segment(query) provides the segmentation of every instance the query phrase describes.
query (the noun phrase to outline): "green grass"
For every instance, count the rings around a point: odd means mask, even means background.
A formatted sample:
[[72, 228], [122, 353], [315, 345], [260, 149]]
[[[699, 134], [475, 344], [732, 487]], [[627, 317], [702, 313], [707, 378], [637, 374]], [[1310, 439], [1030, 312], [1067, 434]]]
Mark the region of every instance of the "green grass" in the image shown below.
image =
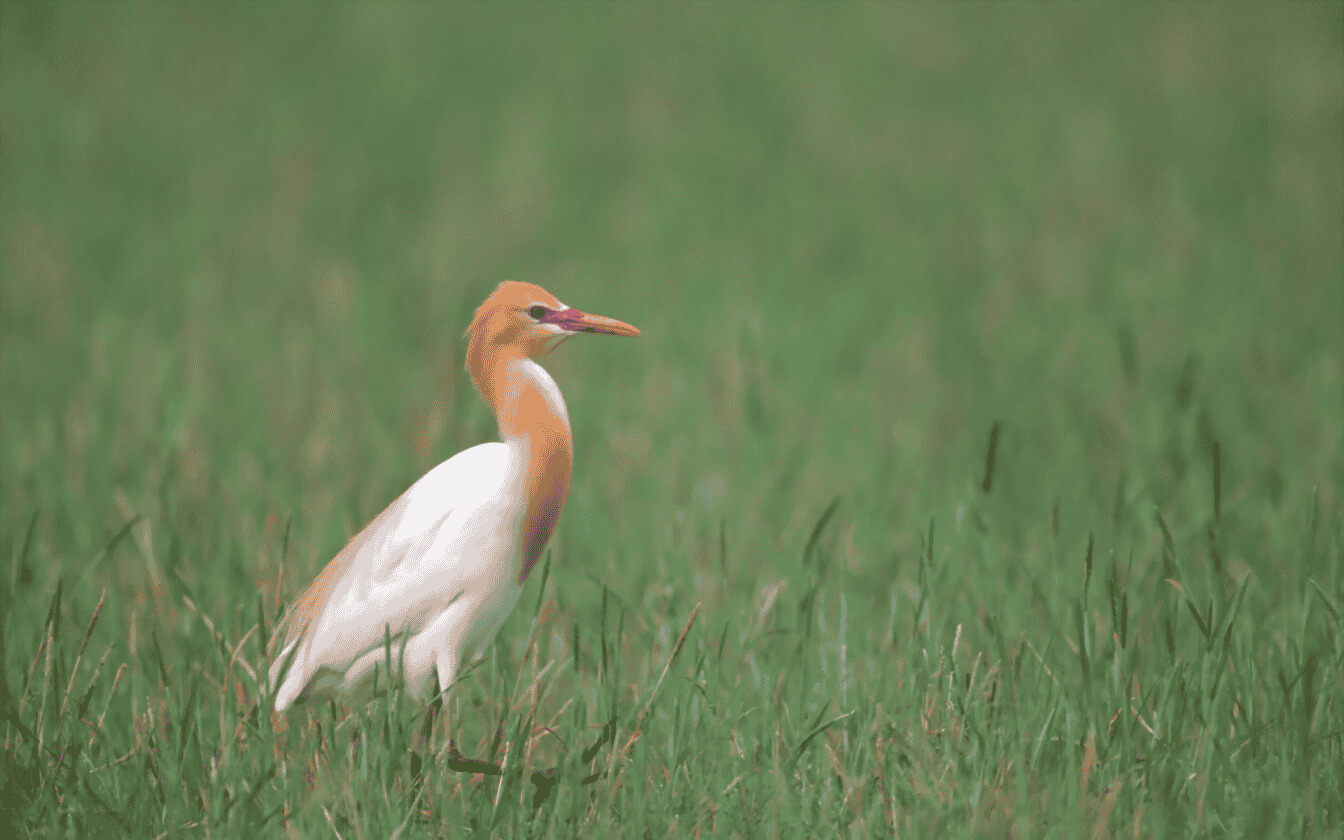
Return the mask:
[[[1130, 6], [534, 7], [508, 15], [482, 6], [17, 5], [0, 12], [0, 660], [0, 834], [7, 836], [478, 836], [1341, 837], [1344, 824], [1344, 28], [1340, 5], [1298, 3], [1262, 14], [1183, 5]], [[638, 340], [574, 339], [547, 363], [568, 398], [577, 446], [571, 496], [548, 557], [483, 662], [452, 692], [428, 759], [412, 754], [424, 709], [393, 691], [364, 706], [299, 709], [279, 736], [265, 703], [263, 642], [281, 607], [359, 527], [433, 463], [495, 434], [493, 419], [462, 372], [462, 331], [474, 306], [503, 278], [538, 281], [567, 301], [641, 326]], [[497, 734], [504, 779], [477, 779], [445, 767], [447, 737], [484, 757]], [[567, 779], [535, 810], [524, 771], [561, 762]], [[578, 754], [612, 723], [615, 747]]]

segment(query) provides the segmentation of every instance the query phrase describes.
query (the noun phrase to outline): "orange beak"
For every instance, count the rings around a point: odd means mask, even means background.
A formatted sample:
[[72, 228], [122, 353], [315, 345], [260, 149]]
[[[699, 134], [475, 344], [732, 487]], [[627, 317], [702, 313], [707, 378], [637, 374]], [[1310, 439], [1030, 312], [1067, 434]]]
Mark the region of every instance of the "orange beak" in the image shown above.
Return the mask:
[[540, 322], [556, 325], [569, 332], [578, 333], [582, 332], [622, 336], [636, 336], [641, 333], [636, 327], [618, 320], [598, 315], [586, 313], [573, 308], [550, 312]]

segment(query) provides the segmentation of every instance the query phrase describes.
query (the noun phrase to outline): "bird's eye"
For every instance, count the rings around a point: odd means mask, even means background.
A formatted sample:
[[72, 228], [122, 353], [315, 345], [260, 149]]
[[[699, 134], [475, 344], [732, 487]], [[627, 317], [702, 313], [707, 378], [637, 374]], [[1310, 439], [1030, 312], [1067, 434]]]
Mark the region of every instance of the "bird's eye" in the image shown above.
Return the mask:
[[548, 314], [549, 310], [544, 306], [539, 305], [535, 305], [530, 307], [527, 311], [531, 318], [539, 320]]

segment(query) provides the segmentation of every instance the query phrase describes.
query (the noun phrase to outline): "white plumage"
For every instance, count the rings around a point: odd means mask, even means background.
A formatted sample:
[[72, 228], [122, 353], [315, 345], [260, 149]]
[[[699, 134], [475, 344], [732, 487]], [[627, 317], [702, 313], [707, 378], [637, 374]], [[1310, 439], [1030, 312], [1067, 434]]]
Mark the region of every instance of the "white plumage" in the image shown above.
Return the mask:
[[520, 457], [505, 443], [486, 443], [461, 452], [420, 479], [359, 535], [359, 549], [321, 612], [310, 620], [302, 637], [285, 645], [273, 666], [273, 680], [294, 646], [299, 646], [286, 678], [276, 694], [275, 709], [284, 710], [307, 688], [308, 699], [323, 700], [342, 692], [355, 694], [376, 667], [385, 663], [387, 635], [392, 637], [391, 657], [401, 656], [407, 688], [415, 694], [425, 691], [431, 667], [439, 666], [440, 684], [446, 689], [455, 673], [452, 651], [465, 650], [472, 639], [461, 638], [470, 627], [487, 628], [481, 619], [494, 614], [487, 633], [491, 637], [516, 602], [520, 588], [515, 581], [522, 541], [507, 536], [522, 519], [521, 493], [514, 492], [521, 478]]
[[468, 361], [471, 376], [499, 419], [502, 442], [480, 444], [459, 453], [427, 473], [370, 523], [337, 555], [289, 610], [276, 633], [271, 671], [275, 709], [281, 712], [295, 702], [348, 695], [358, 699], [387, 661], [389, 652], [409, 691], [423, 695], [435, 670], [442, 690], [450, 687], [461, 662], [477, 654], [493, 637], [519, 598], [521, 586], [552, 533], [567, 492], [572, 448], [567, 410], [555, 381], [530, 357], [544, 355], [575, 331], [635, 336], [639, 332], [627, 324], [566, 308], [538, 286], [505, 282], [479, 309], [472, 325]]

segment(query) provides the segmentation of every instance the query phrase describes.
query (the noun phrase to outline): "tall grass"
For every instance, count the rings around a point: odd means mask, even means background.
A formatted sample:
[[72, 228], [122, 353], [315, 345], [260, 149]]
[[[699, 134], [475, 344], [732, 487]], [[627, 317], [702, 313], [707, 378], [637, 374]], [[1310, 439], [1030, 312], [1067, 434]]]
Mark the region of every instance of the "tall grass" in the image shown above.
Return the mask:
[[[8, 6], [0, 17], [0, 542], [8, 551], [0, 597], [0, 811], [4, 836], [937, 836], [1340, 836], [1344, 827], [1344, 164], [1344, 24], [1338, 4], [1298, 4], [1264, 13], [1210, 7], [950, 6], [741, 9], [561, 6], [504, 17], [491, 8], [406, 5], [265, 8], [191, 5]], [[635, 342], [572, 341], [546, 362], [568, 398], [578, 458], [558, 536], [497, 640], [432, 718], [393, 684], [368, 703], [269, 713], [264, 644], [284, 604], [356, 530], [433, 463], [495, 434], [494, 421], [461, 370], [461, 330], [484, 293], [511, 276], [642, 328]], [[453, 771], [452, 746], [504, 766], [500, 776]]]

